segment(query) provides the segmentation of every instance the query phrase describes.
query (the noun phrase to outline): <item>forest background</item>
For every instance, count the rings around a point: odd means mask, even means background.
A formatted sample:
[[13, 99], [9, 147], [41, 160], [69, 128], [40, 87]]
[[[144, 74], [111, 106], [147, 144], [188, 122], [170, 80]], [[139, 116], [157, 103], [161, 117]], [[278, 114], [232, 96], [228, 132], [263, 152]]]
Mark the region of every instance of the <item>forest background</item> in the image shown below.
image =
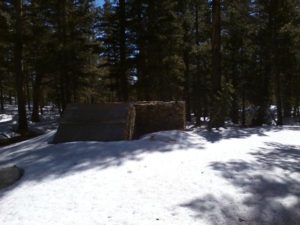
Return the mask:
[[[53, 104], [62, 113], [68, 103], [93, 103], [123, 101], [173, 101], [182, 100], [186, 102], [187, 119], [199, 126], [209, 120], [208, 127], [223, 127], [226, 120], [237, 124], [258, 126], [274, 122], [281, 126], [286, 120], [299, 118], [300, 84], [300, 2], [296, 0], [238, 0], [232, 1], [208, 0], [120, 0], [116, 1], [70, 0], [5, 0], [0, 2], [0, 106], [3, 111], [8, 104], [18, 104], [18, 131], [25, 134], [28, 129], [27, 120], [39, 121], [43, 106]], [[246, 121], [249, 111], [254, 112], [250, 122]], [[275, 109], [275, 113], [270, 113], [271, 108]], [[27, 112], [31, 112], [30, 119]]]

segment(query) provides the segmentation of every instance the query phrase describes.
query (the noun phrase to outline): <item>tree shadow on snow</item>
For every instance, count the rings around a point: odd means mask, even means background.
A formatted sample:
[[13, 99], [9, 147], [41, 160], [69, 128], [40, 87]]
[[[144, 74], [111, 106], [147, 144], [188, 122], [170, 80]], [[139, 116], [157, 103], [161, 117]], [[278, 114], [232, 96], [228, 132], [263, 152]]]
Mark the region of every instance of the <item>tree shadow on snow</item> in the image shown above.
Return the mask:
[[17, 165], [25, 170], [25, 175], [20, 182], [39, 182], [45, 179], [53, 179], [74, 174], [78, 172], [93, 169], [101, 170], [110, 167], [122, 166], [126, 161], [137, 161], [142, 160], [144, 153], [153, 153], [158, 152], [163, 153], [178, 150], [186, 150], [192, 147], [200, 150], [203, 148], [200, 143], [194, 143], [190, 141], [189, 133], [177, 131], [170, 136], [177, 136], [175, 139], [157, 136], [151, 136], [141, 140], [113, 142], [78, 142], [58, 144], [46, 144], [52, 139], [53, 133], [41, 136], [23, 143], [19, 143], [13, 146], [10, 146], [0, 149], [0, 165], [4, 167], [6, 165]]
[[266, 133], [271, 131], [274, 132], [278, 132], [284, 130], [282, 129], [287, 130], [300, 131], [300, 127], [298, 126], [288, 126], [280, 127], [269, 126], [265, 127], [244, 128], [242, 128], [235, 127], [227, 128], [220, 130], [212, 129], [214, 130], [209, 131], [206, 129], [200, 129], [196, 130], [196, 133], [207, 141], [213, 143], [223, 140], [227, 139], [240, 138], [245, 138], [249, 137], [253, 135], [263, 136], [267, 136], [267, 134]]
[[237, 161], [231, 161], [227, 163], [216, 162], [211, 164], [211, 168], [235, 187], [235, 190], [244, 197], [240, 199], [233, 199], [228, 196], [206, 195], [182, 204], [180, 206], [192, 210], [195, 217], [203, 219], [212, 225], [226, 224], [235, 225], [239, 224], [256, 225], [300, 225], [300, 146], [283, 145], [278, 143], [266, 143], [266, 148], [262, 148], [257, 152], [251, 154], [255, 157], [255, 162]]

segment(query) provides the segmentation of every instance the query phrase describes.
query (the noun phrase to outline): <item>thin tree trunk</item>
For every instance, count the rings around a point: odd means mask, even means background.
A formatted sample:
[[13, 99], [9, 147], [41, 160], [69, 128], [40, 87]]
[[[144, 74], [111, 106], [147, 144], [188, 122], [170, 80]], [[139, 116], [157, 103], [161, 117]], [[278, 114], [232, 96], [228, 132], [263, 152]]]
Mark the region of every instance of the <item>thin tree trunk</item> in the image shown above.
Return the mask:
[[129, 96], [128, 91], [128, 81], [126, 67], [126, 20], [126, 9], [125, 0], [119, 0], [119, 11], [120, 31], [120, 72], [121, 90], [122, 100], [124, 101], [128, 101]]
[[293, 117], [297, 120], [299, 116], [299, 97], [296, 97], [294, 108]]
[[67, 67], [66, 44], [66, 25], [67, 27], [66, 20], [66, 0], [59, 0], [58, 3], [59, 16], [58, 17], [58, 36], [60, 43], [62, 47], [60, 51], [60, 65], [59, 78], [60, 98], [60, 104], [63, 112], [68, 102], [67, 95], [67, 82], [70, 82], [67, 78]]
[[245, 88], [243, 88], [242, 93], [242, 126], [245, 126], [246, 124], [246, 103], [245, 101], [246, 97]]
[[40, 107], [40, 111], [41, 115], [44, 115], [44, 112], [42, 104]]
[[37, 73], [33, 86], [33, 106], [31, 120], [33, 122], [39, 122], [40, 120], [39, 114], [39, 110], [41, 94], [41, 89], [42, 77], [40, 73]]
[[[202, 85], [200, 81], [200, 64], [199, 55], [196, 55], [196, 75], [195, 73], [196, 78], [194, 81], [194, 94], [193, 99], [194, 97], [194, 108], [196, 120], [196, 125], [199, 126], [201, 125], [201, 121], [202, 109], [201, 100], [200, 100], [202, 96], [199, 95], [201, 95], [201, 91]], [[199, 5], [197, 2], [195, 6], [196, 7], [195, 12], [195, 35], [196, 45], [198, 48], [199, 44]]]
[[213, 91], [220, 91], [221, 89], [221, 26], [220, 9], [221, 11], [220, 4], [220, 0], [213, 0], [212, 17], [212, 79]]
[[138, 25], [138, 29], [140, 33], [137, 38], [138, 44], [139, 53], [138, 62], [138, 72], [139, 78], [138, 76], [139, 87], [138, 100], [144, 100], [149, 101], [150, 99], [150, 94], [148, 76], [146, 66], [146, 48], [145, 33], [142, 15], [142, 1], [138, 0], [138, 22], [137, 20]]
[[[292, 98], [290, 94], [289, 95], [285, 94], [285, 97], [288, 99], [285, 99], [285, 102], [283, 108], [283, 117], [286, 118], [291, 118], [292, 116], [292, 109], [291, 98]], [[290, 88], [289, 86], [288, 88]]]
[[78, 81], [76, 78], [74, 81], [73, 79], [72, 86], [72, 94], [73, 96], [72, 101], [73, 103], [77, 103], [79, 102], [78, 89], [79, 86]]
[[65, 111], [64, 110], [66, 106], [65, 88], [64, 75], [64, 74], [61, 70], [60, 75], [60, 84], [59, 82], [60, 86], [59, 84], [60, 92], [60, 99], [61, 111]]
[[277, 111], [277, 124], [278, 126], [282, 126], [283, 125], [283, 121], [282, 104], [281, 91], [280, 76], [279, 72], [280, 71], [276, 72], [276, 95]]
[[232, 103], [232, 109], [231, 118], [233, 123], [235, 124], [239, 124], [239, 110], [238, 97], [236, 93], [234, 93]]
[[210, 115], [210, 121], [209, 126], [210, 128], [214, 127], [218, 128], [224, 125], [223, 110], [224, 109], [220, 109], [219, 99], [221, 92], [221, 4], [220, 0], [213, 0], [212, 13], [212, 95], [211, 93], [212, 99], [212, 105]]
[[22, 0], [14, 0], [14, 4], [16, 12], [16, 28], [15, 26], [16, 31], [15, 46], [14, 50], [15, 58], [15, 73], [16, 87], [18, 103], [18, 130], [22, 135], [26, 135], [28, 131], [28, 127], [26, 113], [26, 108], [25, 93], [24, 88], [25, 78], [23, 73], [23, 69], [22, 60], [23, 49], [22, 20]]
[[281, 63], [279, 58], [281, 53], [280, 52], [278, 40], [278, 32], [279, 34], [278, 22], [279, 22], [277, 17], [278, 17], [277, 13], [279, 9], [279, 1], [277, 0], [271, 0], [270, 5], [271, 3], [270, 18], [272, 33], [272, 48], [273, 52], [272, 57], [272, 70], [274, 75], [275, 73], [275, 93], [277, 108], [277, 125], [279, 126], [283, 125], [282, 101], [281, 90], [281, 83], [280, 68], [279, 64]]
[[62, 101], [61, 103], [62, 96], [61, 98], [60, 83], [60, 74], [57, 74], [54, 79], [55, 89], [55, 90], [57, 94], [55, 99], [55, 103], [58, 109], [60, 115], [62, 115], [62, 107], [61, 105]]
[[27, 78], [25, 82], [26, 92], [27, 102], [27, 106], [29, 113], [31, 110], [31, 100], [30, 95], [31, 97], [30, 93], [29, 80], [29, 78]]
[[191, 121], [190, 101], [190, 71], [189, 56], [187, 52], [186, 51], [184, 55], [185, 69], [185, 82], [184, 91], [185, 95], [186, 111], [186, 117], [187, 121]]
[[268, 48], [265, 53], [260, 55], [261, 59], [260, 60], [261, 67], [263, 66], [262, 57], [266, 58], [265, 67], [261, 74], [262, 76], [260, 90], [259, 90], [261, 94], [260, 95], [259, 104], [259, 108], [257, 112], [255, 117], [252, 122], [252, 126], [262, 126], [263, 124], [268, 122], [267, 119], [267, 114], [269, 106], [270, 84], [271, 63], [270, 55], [270, 51]]
[[40, 111], [41, 115], [44, 115], [44, 110], [43, 110], [45, 105], [43, 91], [41, 88], [40, 94], [41, 92], [40, 99]]
[[4, 110], [4, 96], [3, 83], [4, 82], [0, 81], [0, 109], [3, 110]]
[[238, 90], [239, 88], [237, 72], [236, 67], [237, 64], [235, 58], [236, 60], [237, 51], [235, 48], [232, 53], [233, 57], [232, 58], [233, 67], [232, 68], [232, 82], [234, 90], [235, 90], [232, 97], [231, 117], [231, 119], [234, 124], [238, 124], [239, 122], [239, 101]]

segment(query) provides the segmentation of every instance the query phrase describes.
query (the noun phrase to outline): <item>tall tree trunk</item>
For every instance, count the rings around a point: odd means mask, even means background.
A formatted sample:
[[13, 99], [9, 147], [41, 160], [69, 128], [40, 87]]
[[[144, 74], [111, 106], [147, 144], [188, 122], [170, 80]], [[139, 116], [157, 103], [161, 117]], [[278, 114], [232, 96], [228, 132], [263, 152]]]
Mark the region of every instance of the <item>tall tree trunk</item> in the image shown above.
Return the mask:
[[241, 115], [242, 119], [242, 126], [245, 126], [246, 124], [246, 99], [245, 86], [242, 91], [242, 117]]
[[255, 116], [252, 121], [252, 126], [261, 126], [264, 124], [269, 122], [267, 114], [268, 114], [268, 110], [270, 105], [270, 87], [272, 68], [272, 54], [273, 54], [272, 50], [273, 42], [272, 44], [273, 39], [272, 30], [272, 14], [270, 13], [272, 10], [269, 11], [267, 31], [260, 37], [259, 43], [262, 47], [261, 48], [259, 59], [259, 65], [260, 69], [261, 77], [260, 83], [258, 85], [259, 87], [258, 92], [259, 90], [258, 110]]
[[66, 103], [67, 105], [66, 101], [65, 92], [65, 85], [64, 74], [63, 69], [61, 69], [60, 74], [59, 86], [60, 92], [60, 99], [61, 111], [65, 111], [64, 110], [66, 107]]
[[291, 118], [292, 116], [292, 106], [290, 102], [291, 96], [287, 96], [287, 98], [290, 98], [286, 100], [283, 108], [283, 115], [284, 113], [283, 117], [286, 118]]
[[120, 100], [127, 101], [128, 101], [129, 96], [128, 91], [128, 82], [126, 66], [126, 9], [125, 0], [119, 0], [119, 12], [120, 32], [120, 71], [121, 91], [122, 99]]
[[283, 125], [283, 115], [282, 108], [281, 79], [281, 75], [280, 68], [279, 64], [281, 63], [280, 60], [280, 52], [278, 39], [279, 27], [278, 14], [280, 2], [279, 1], [281, 0], [271, 0], [270, 3], [270, 18], [272, 33], [272, 42], [271, 40], [272, 45], [271, 50], [273, 54], [272, 55], [272, 71], [274, 75], [275, 73], [275, 93], [277, 108], [277, 125], [279, 126]]
[[150, 92], [149, 87], [148, 76], [146, 66], [146, 50], [145, 29], [143, 21], [142, 8], [142, 2], [143, 1], [139, 0], [137, 2], [137, 23], [138, 29], [137, 40], [139, 52], [137, 70], [138, 68], [138, 82], [139, 86], [138, 93], [138, 100], [150, 101]]
[[[194, 100], [194, 111], [196, 119], [196, 125], [199, 126], [201, 125], [201, 121], [202, 109], [201, 100], [202, 96], [200, 96], [201, 94], [201, 90], [202, 86], [200, 76], [200, 61], [198, 53], [196, 56], [196, 72], [195, 76], [196, 76], [193, 82], [194, 84], [194, 92], [193, 96]], [[195, 37], [196, 45], [198, 48], [200, 44], [199, 39], [199, 4], [200, 3], [196, 2], [195, 7]]]
[[62, 100], [60, 85], [60, 74], [56, 74], [55, 78], [54, 79], [55, 91], [57, 94], [56, 93], [55, 103], [58, 109], [60, 115], [62, 115], [62, 102], [61, 98]]
[[212, 89], [212, 95], [211, 93], [212, 99], [212, 105], [210, 115], [210, 121], [209, 128], [216, 127], [220, 127], [224, 125], [223, 111], [220, 107], [219, 100], [221, 92], [221, 55], [221, 4], [220, 0], [213, 0], [212, 5]]
[[31, 120], [33, 122], [38, 122], [40, 121], [39, 112], [40, 101], [41, 95], [41, 91], [42, 75], [39, 73], [37, 73], [36, 76], [33, 86], [33, 106]]
[[221, 89], [221, 24], [220, 9], [221, 11], [220, 4], [220, 0], [213, 0], [212, 17], [212, 83], [213, 91], [220, 91]]
[[184, 91], [186, 107], [186, 117], [187, 121], [191, 121], [190, 101], [190, 70], [189, 57], [189, 53], [187, 52], [186, 51], [184, 55], [185, 69], [185, 80]]
[[237, 93], [235, 92], [233, 95], [232, 100], [233, 98], [232, 103], [232, 108], [231, 115], [231, 119], [234, 124], [239, 124], [239, 104], [238, 100], [239, 101]]
[[0, 109], [3, 110], [4, 110], [4, 89], [3, 91], [4, 87], [3, 89], [3, 83], [1, 79], [0, 81]]
[[239, 88], [238, 77], [236, 68], [237, 64], [237, 60], [236, 59], [238, 51], [237, 49], [234, 49], [232, 53], [232, 74], [232, 84], [235, 91], [234, 92], [232, 98], [231, 115], [231, 119], [234, 124], [238, 124], [239, 122], [239, 99], [238, 92]]
[[43, 110], [45, 105], [43, 91], [42, 89], [40, 92], [41, 93], [40, 98], [40, 105], [39, 103], [40, 107], [40, 111], [41, 115], [44, 115], [44, 110]]
[[66, 0], [62, 0], [58, 1], [58, 9], [59, 15], [57, 19], [58, 19], [58, 35], [59, 41], [62, 47], [61, 48], [59, 57], [60, 59], [59, 83], [60, 95], [60, 104], [63, 112], [68, 102], [67, 96], [67, 92], [66, 90], [68, 89], [67, 84], [69, 81], [67, 77], [67, 69], [68, 65], [67, 64], [66, 43], [67, 42], [66, 35], [66, 25], [67, 27], [66, 18], [66, 7], [67, 1]]
[[31, 110], [31, 100], [30, 95], [31, 97], [30, 93], [29, 80], [28, 76], [25, 82], [26, 91], [27, 103], [27, 108], [30, 113]]
[[25, 79], [23, 72], [22, 58], [23, 50], [23, 38], [22, 31], [23, 27], [22, 22], [22, 7], [23, 3], [22, 0], [14, 0], [14, 4], [16, 13], [16, 23], [15, 30], [16, 28], [15, 43], [14, 49], [15, 61], [15, 73], [16, 87], [18, 103], [18, 130], [22, 135], [26, 135], [27, 132], [28, 134], [28, 127], [26, 113], [26, 104], [24, 87]]
[[276, 91], [275, 89], [276, 94], [275, 97], [276, 95], [277, 112], [277, 124], [278, 126], [282, 126], [283, 124], [283, 119], [282, 104], [281, 87], [280, 78], [280, 74], [278, 70], [276, 73], [275, 80], [276, 78]]
[[295, 100], [295, 103], [293, 109], [293, 116], [296, 120], [300, 119], [298, 118], [299, 116], [299, 104], [300, 100], [299, 102], [299, 96], [297, 96]]
[[286, 118], [291, 118], [292, 116], [292, 109], [293, 89], [293, 83], [295, 83], [291, 80], [293, 80], [291, 74], [288, 74], [286, 79], [285, 80], [285, 85], [286, 85], [283, 92], [284, 99], [283, 108], [283, 117]]
[[72, 83], [72, 97], [73, 95], [72, 102], [74, 103], [78, 103], [79, 101], [78, 90], [79, 86], [78, 79], [74, 79]]
[[[259, 67], [264, 67], [263, 71], [261, 71], [261, 76], [262, 76], [259, 93], [260, 91], [259, 101], [258, 107], [259, 105], [259, 107], [253, 120], [252, 121], [252, 126], [262, 126], [263, 124], [268, 122], [267, 119], [267, 115], [269, 106], [270, 90], [270, 83], [271, 63], [270, 50], [271, 49], [267, 48], [264, 53], [261, 53], [260, 58], [260, 62], [258, 62], [262, 65]], [[261, 58], [265, 58], [265, 62], [263, 63]]]
[[9, 99], [9, 103], [11, 106], [13, 102], [12, 91], [9, 91], [9, 97], [8, 101]]

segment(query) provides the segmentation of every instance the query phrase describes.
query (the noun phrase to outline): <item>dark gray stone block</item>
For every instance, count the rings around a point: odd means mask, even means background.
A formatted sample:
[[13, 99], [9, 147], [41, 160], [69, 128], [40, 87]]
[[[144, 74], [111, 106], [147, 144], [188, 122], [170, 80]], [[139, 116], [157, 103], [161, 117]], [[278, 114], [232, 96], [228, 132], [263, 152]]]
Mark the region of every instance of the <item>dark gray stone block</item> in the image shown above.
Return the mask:
[[133, 135], [135, 116], [135, 109], [133, 105], [128, 103], [105, 103], [101, 104], [95, 104], [91, 105], [85, 104], [75, 104], [69, 105], [66, 109], [62, 120], [53, 141], [55, 143], [78, 141], [110, 141], [131, 140]]

